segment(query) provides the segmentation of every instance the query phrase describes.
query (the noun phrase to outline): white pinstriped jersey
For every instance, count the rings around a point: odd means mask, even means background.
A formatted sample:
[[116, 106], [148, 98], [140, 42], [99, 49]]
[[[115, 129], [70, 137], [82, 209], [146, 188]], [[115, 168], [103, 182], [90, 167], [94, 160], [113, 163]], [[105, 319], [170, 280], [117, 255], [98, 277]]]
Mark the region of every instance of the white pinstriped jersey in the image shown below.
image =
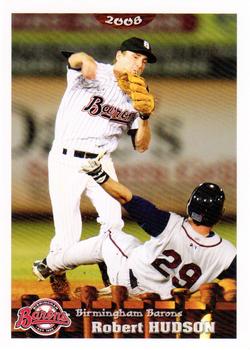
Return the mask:
[[118, 87], [116, 79], [113, 72], [113, 66], [109, 64], [97, 63], [97, 71], [95, 80], [86, 80], [79, 71], [68, 68], [67, 75], [67, 87], [58, 110], [55, 127], [55, 137], [54, 144], [61, 147], [71, 148], [88, 152], [97, 153], [103, 150], [109, 153], [115, 150], [122, 132], [138, 128], [138, 121], [139, 113], [133, 108], [130, 98]]
[[236, 254], [236, 248], [228, 241], [223, 239], [216, 233], [210, 237], [205, 237], [194, 231], [189, 223], [182, 217], [174, 213], [171, 213], [169, 221], [163, 232], [156, 237], [152, 237], [142, 245], [135, 248], [129, 257], [127, 262], [128, 266], [132, 270], [138, 281], [138, 285], [142, 290], [155, 292], [159, 293], [163, 299], [171, 297], [170, 291], [176, 287], [186, 287], [192, 292], [198, 289], [202, 283], [213, 281], [220, 273], [228, 268]]

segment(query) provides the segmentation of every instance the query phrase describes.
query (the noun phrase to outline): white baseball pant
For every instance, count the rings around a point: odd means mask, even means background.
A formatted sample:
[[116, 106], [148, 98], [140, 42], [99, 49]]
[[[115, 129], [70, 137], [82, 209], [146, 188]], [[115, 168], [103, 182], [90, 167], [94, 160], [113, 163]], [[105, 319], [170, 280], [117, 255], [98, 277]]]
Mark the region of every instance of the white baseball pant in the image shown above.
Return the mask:
[[[65, 251], [63, 259], [63, 262], [66, 268], [71, 269], [80, 265], [93, 264], [104, 260], [107, 266], [107, 270], [111, 284], [117, 284], [126, 286], [130, 290], [131, 288], [129, 274], [128, 259], [135, 248], [143, 244], [143, 243], [133, 236], [125, 233], [120, 230], [109, 230], [94, 237], [78, 242]], [[132, 294], [142, 292], [137, 286], [136, 292], [135, 289]]]
[[[55, 230], [55, 234], [50, 245], [50, 250], [47, 259], [48, 266], [54, 271], [64, 270], [63, 255], [66, 249], [80, 241], [82, 230], [82, 221], [80, 207], [81, 194], [85, 193], [88, 196], [96, 209], [99, 216], [97, 220], [101, 225], [100, 232], [105, 231], [111, 227], [122, 228], [124, 225], [122, 218], [121, 208], [120, 204], [103, 190], [91, 177], [86, 174], [78, 172], [87, 159], [74, 157], [73, 150], [67, 150], [67, 155], [63, 154], [61, 149], [53, 147], [49, 154], [48, 166], [49, 172], [49, 191], [51, 200]], [[117, 179], [113, 163], [109, 155], [105, 155], [102, 160], [103, 168], [113, 179]]]

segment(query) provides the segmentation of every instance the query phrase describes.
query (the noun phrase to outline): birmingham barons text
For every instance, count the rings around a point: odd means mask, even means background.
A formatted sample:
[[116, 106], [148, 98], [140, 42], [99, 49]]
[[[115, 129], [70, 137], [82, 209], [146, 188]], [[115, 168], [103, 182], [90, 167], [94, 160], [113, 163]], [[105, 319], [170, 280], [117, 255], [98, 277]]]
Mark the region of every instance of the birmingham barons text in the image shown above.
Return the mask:
[[[144, 313], [141, 311], [137, 311], [133, 310], [125, 311], [121, 309], [113, 311], [108, 310], [104, 309], [100, 310], [89, 310], [80, 308], [75, 310], [76, 312], [76, 317], [88, 316], [99, 317], [112, 317], [116, 318], [121, 317], [143, 317]], [[182, 316], [182, 311], [178, 312], [174, 311], [156, 311], [153, 309], [148, 309], [145, 311], [146, 315], [146, 316], [153, 317], [173, 317]]]

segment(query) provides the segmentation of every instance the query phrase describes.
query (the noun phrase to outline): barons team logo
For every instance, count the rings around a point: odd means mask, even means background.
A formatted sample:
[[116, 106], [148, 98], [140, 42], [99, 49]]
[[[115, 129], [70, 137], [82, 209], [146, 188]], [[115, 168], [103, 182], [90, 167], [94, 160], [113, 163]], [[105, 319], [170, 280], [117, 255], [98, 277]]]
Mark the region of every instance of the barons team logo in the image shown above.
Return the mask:
[[47, 336], [55, 333], [62, 327], [68, 327], [71, 325], [71, 321], [68, 315], [57, 302], [51, 299], [44, 298], [35, 301], [32, 305], [23, 307], [19, 309], [17, 314], [18, 318], [14, 325], [16, 329], [20, 328], [23, 330], [27, 330], [30, 328], [36, 333], [40, 335]]

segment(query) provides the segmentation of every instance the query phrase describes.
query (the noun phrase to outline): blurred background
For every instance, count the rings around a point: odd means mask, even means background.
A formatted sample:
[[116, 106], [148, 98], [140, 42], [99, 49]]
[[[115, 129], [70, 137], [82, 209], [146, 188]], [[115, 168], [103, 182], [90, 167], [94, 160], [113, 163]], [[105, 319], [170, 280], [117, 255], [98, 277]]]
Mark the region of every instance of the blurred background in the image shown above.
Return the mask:
[[[12, 195], [14, 268], [23, 255], [23, 250], [27, 248], [27, 236], [29, 236], [30, 250], [43, 233], [44, 250], [40, 253], [45, 255], [53, 230], [53, 226], [47, 180], [47, 157], [53, 138], [55, 116], [66, 85], [66, 63], [61, 54], [61, 50], [83, 51], [93, 56], [98, 62], [112, 63], [120, 43], [131, 36], [137, 36], [149, 41], [158, 60], [156, 64], [147, 66], [144, 76], [148, 81], [151, 93], [156, 97], [156, 108], [151, 118], [151, 123], [153, 136], [150, 149], [144, 155], [134, 151], [129, 137], [125, 134], [113, 156], [119, 179], [131, 188], [133, 192], [150, 200], [163, 209], [184, 214], [187, 200], [192, 189], [203, 181], [216, 182], [224, 188], [226, 195], [226, 208], [224, 221], [221, 226], [222, 234], [235, 243], [236, 197], [236, 14], [156, 14], [148, 25], [136, 28], [117, 28], [101, 24], [93, 14], [23, 14], [19, 13], [12, 16], [12, 66], [13, 70], [12, 93], [13, 118], [12, 123]], [[96, 217], [95, 210], [84, 196], [82, 203], [83, 220], [87, 222], [83, 229], [88, 233], [99, 231], [88, 222]], [[132, 226], [133, 231], [140, 232], [139, 228]], [[143, 233], [137, 233], [144, 239]]]

